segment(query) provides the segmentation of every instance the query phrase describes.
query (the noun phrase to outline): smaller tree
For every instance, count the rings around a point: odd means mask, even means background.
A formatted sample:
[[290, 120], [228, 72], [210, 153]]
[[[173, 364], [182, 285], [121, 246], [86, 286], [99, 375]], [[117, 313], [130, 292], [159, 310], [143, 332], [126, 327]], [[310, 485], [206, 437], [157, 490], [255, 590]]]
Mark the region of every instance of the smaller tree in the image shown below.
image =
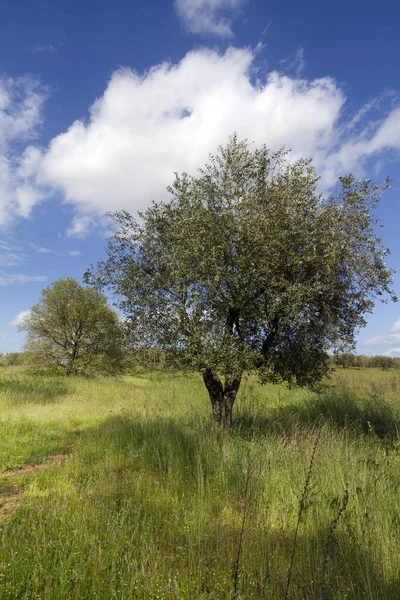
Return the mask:
[[389, 356], [381, 355], [377, 355], [372, 357], [371, 362], [371, 366], [377, 368], [381, 368], [382, 370], [386, 370], [393, 367], [395, 362], [393, 358]]
[[91, 288], [83, 288], [74, 278], [58, 279], [42, 291], [40, 300], [31, 310], [28, 316], [23, 321], [19, 328], [27, 333], [25, 347], [30, 363], [38, 367], [52, 368], [67, 375], [82, 373], [88, 374], [96, 372], [111, 374], [120, 370], [122, 362], [122, 328], [116, 313], [108, 307], [105, 296]]
[[356, 355], [350, 352], [343, 352], [341, 353], [337, 353], [335, 357], [335, 361], [336, 365], [341, 366], [345, 369], [347, 369], [356, 365]]
[[355, 355], [354, 358], [354, 366], [358, 368], [368, 368], [370, 365], [370, 357], [365, 355]]

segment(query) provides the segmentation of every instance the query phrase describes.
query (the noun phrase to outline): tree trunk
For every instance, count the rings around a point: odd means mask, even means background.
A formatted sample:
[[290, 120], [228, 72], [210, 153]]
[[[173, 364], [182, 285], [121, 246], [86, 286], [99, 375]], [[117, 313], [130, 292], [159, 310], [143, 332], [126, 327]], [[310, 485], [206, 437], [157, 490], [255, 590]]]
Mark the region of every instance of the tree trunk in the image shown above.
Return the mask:
[[66, 364], [64, 372], [65, 376], [69, 377], [71, 375], [73, 367], [73, 361], [68, 361], [67, 366]]
[[216, 373], [211, 369], [206, 369], [203, 375], [203, 380], [208, 391], [212, 407], [214, 419], [217, 424], [227, 429], [231, 429], [233, 424], [232, 413], [233, 407], [241, 381], [241, 375], [226, 378], [224, 386]]
[[74, 345], [74, 346], [66, 364], [64, 372], [66, 376], [70, 376], [71, 375], [76, 357], [77, 351], [76, 345]]

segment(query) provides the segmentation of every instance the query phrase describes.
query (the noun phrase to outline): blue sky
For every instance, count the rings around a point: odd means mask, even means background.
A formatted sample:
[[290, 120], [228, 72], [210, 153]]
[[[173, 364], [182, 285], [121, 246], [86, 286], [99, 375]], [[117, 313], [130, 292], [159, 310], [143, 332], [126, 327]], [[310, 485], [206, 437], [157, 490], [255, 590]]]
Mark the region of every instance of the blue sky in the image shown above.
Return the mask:
[[[106, 211], [124, 208], [134, 212], [147, 206], [152, 199], [167, 199], [165, 188], [173, 179], [173, 172], [186, 170], [192, 174], [235, 129], [242, 137], [276, 148], [286, 144], [296, 156], [310, 156], [321, 174], [321, 189], [329, 194], [339, 175], [350, 172], [382, 181], [387, 173], [393, 176], [393, 185], [379, 207], [384, 242], [392, 251], [387, 263], [396, 270], [400, 261], [400, 71], [397, 64], [400, 54], [400, 5], [391, 0], [384, 5], [347, 0], [333, 3], [262, 0], [187, 0], [143, 2], [92, 0], [0, 0], [0, 352], [18, 351], [24, 339], [15, 327], [21, 313], [37, 302], [42, 288], [61, 276], [80, 277], [89, 265], [104, 256], [109, 225], [103, 216]], [[400, 305], [378, 303], [359, 339], [358, 352], [400, 354]], [[400, 292], [400, 277], [396, 274], [395, 289]]]

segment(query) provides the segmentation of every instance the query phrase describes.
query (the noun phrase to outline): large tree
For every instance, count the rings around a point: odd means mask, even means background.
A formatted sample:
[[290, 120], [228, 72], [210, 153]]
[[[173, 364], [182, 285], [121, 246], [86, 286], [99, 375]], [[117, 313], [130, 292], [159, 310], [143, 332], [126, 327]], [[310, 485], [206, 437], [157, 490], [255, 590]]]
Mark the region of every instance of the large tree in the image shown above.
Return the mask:
[[387, 252], [376, 232], [375, 210], [382, 189], [369, 181], [356, 181], [352, 175], [340, 178], [338, 195], [324, 199], [317, 191], [317, 174], [307, 159], [291, 163], [284, 152], [271, 153], [267, 148], [255, 149], [233, 136], [225, 148], [220, 148], [197, 177], [176, 173], [169, 202], [155, 203], [136, 219], [125, 211], [111, 215], [119, 228], [109, 242], [107, 259], [88, 272], [87, 280], [114, 291], [131, 327], [135, 344], [163, 348], [182, 357], [185, 368], [201, 371], [209, 395], [216, 421], [226, 427], [232, 426], [232, 409], [244, 371], [256, 371], [262, 381], [287, 382], [312, 386], [321, 380], [328, 368], [328, 349], [352, 346], [357, 329], [364, 325], [366, 313], [372, 311], [375, 296], [388, 294], [395, 300], [391, 287], [392, 274], [383, 261]]
[[68, 375], [75, 373], [90, 373], [97, 372], [108, 374], [119, 371], [122, 355], [122, 330], [118, 317], [114, 311], [108, 307], [106, 297], [94, 289], [81, 286], [75, 279], [67, 278], [58, 280], [42, 291], [40, 300], [30, 311], [19, 327], [27, 333], [25, 349], [33, 364], [37, 366], [54, 368]]

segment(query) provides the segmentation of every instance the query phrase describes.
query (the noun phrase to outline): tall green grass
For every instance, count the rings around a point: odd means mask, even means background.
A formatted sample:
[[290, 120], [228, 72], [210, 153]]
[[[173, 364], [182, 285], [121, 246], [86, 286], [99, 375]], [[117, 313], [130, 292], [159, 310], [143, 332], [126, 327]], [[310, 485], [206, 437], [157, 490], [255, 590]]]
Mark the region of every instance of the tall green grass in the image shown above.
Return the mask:
[[[238, 396], [233, 433], [217, 430], [211, 420], [207, 396], [200, 378], [156, 374], [150, 379], [145, 376], [113, 380], [34, 378], [22, 374], [0, 379], [0, 469], [16, 469], [0, 486], [0, 493], [14, 481], [22, 488], [17, 512], [3, 517], [0, 526], [0, 598], [15, 599], [212, 599], [315, 599], [400, 599], [400, 555], [397, 549], [400, 531], [400, 474], [399, 405], [400, 375], [394, 372], [338, 371], [322, 395], [275, 386], [261, 387], [248, 378]], [[21, 476], [17, 467], [42, 462], [60, 451], [69, 453], [65, 463]], [[287, 583], [298, 519], [298, 531], [289, 590]], [[308, 487], [304, 487], [314, 446], [315, 458]], [[346, 489], [349, 499], [346, 509], [340, 513]]]

